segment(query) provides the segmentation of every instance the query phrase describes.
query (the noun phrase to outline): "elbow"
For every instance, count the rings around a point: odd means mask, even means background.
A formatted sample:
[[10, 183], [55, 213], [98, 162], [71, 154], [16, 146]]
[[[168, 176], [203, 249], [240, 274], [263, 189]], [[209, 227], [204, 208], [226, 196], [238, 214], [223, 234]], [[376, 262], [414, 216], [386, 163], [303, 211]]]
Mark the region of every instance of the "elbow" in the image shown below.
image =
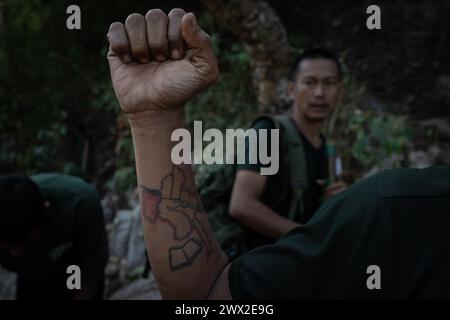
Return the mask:
[[236, 199], [232, 199], [230, 202], [229, 209], [229, 213], [232, 218], [237, 220], [240, 221], [246, 216], [246, 206], [243, 204], [246, 202]]

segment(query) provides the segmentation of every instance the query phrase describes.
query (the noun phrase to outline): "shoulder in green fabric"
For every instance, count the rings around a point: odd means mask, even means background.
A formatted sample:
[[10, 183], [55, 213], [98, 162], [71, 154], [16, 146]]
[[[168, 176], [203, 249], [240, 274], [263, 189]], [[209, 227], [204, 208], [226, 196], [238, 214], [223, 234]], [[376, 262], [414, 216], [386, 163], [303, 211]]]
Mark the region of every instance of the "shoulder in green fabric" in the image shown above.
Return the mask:
[[68, 218], [69, 222], [73, 220], [68, 217], [76, 215], [76, 212], [80, 205], [86, 206], [99, 207], [100, 200], [95, 188], [83, 180], [77, 177], [54, 173], [45, 173], [36, 175], [30, 177], [37, 185], [46, 200], [50, 201], [52, 207], [55, 208]]
[[44, 196], [60, 195], [64, 197], [68, 196], [77, 197], [77, 196], [98, 198], [98, 195], [94, 187], [86, 182], [80, 178], [72, 176], [54, 173], [45, 173], [31, 176], [30, 178], [37, 184]]
[[[345, 191], [326, 201], [307, 224], [292, 231], [273, 245], [255, 250], [233, 262], [230, 271], [230, 289], [235, 299], [272, 299], [276, 298], [297, 299], [301, 298], [318, 299], [344, 299], [348, 298], [371, 299], [403, 299], [407, 298], [448, 299], [450, 257], [442, 253], [450, 250], [448, 227], [450, 220], [450, 167], [436, 167], [425, 169], [403, 169], [387, 170], [354, 184]], [[367, 267], [374, 264], [379, 266], [382, 272], [381, 283], [382, 290], [366, 290]]]

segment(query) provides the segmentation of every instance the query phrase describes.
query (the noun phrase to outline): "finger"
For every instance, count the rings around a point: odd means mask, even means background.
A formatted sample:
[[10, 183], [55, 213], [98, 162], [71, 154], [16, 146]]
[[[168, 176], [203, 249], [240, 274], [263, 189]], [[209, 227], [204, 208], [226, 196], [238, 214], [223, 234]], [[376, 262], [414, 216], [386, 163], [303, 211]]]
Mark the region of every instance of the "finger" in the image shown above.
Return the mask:
[[207, 61], [210, 66], [214, 68], [214, 69], [210, 71], [218, 71], [217, 63], [212, 45], [210, 36], [205, 32], [198, 26], [197, 21], [193, 13], [188, 13], [183, 17], [182, 24], [182, 33], [188, 49], [192, 49], [193, 59], [200, 59], [204, 61]]
[[168, 17], [162, 10], [158, 9], [152, 9], [146, 14], [145, 18], [146, 22], [147, 38], [148, 47], [154, 60], [161, 62], [169, 58], [167, 35]]
[[[114, 55], [120, 58], [124, 63], [128, 63], [132, 61], [130, 54], [130, 47], [128, 38], [123, 24], [119, 22], [113, 22], [110, 26], [107, 36], [110, 45], [110, 49]], [[107, 56], [113, 56], [110, 52]]]
[[[123, 66], [124, 62], [125, 61], [122, 61], [120, 57], [115, 54], [110, 47], [107, 55], [107, 59], [109, 64], [110, 69], [110, 73], [113, 80], [114, 81], [117, 76], [116, 70]], [[129, 58], [130, 60], [131, 62], [131, 58]]]
[[149, 51], [147, 46], [147, 42], [146, 29], [145, 18], [140, 14], [134, 13], [129, 15], [125, 22], [125, 27], [126, 31], [130, 44], [131, 53], [135, 60], [141, 63], [146, 63], [150, 61]]
[[182, 20], [185, 14], [184, 10], [176, 8], [177, 9], [172, 9], [168, 15], [168, 35], [167, 33], [169, 48], [171, 59], [176, 60], [182, 59], [184, 56], [184, 42], [181, 31], [181, 26]]

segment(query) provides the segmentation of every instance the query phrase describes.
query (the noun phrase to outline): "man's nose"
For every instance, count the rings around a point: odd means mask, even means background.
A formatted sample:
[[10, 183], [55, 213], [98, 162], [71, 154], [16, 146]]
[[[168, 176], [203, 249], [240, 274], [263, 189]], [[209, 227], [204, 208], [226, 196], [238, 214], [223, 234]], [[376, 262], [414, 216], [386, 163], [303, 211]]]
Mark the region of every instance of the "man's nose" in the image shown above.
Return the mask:
[[323, 97], [324, 95], [324, 86], [322, 84], [318, 84], [315, 88], [314, 92], [314, 96], [319, 97]]

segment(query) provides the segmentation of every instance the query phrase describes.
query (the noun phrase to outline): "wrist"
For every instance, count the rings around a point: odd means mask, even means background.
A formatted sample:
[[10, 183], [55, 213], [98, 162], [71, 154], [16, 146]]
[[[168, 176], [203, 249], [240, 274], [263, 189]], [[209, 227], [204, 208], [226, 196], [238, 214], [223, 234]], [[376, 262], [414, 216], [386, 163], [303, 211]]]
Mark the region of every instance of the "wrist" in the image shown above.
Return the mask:
[[126, 113], [127, 118], [131, 128], [134, 131], [154, 129], [156, 130], [173, 129], [184, 127], [184, 118], [185, 120], [184, 106], [179, 107], [175, 107], [167, 110], [147, 110], [134, 113]]

